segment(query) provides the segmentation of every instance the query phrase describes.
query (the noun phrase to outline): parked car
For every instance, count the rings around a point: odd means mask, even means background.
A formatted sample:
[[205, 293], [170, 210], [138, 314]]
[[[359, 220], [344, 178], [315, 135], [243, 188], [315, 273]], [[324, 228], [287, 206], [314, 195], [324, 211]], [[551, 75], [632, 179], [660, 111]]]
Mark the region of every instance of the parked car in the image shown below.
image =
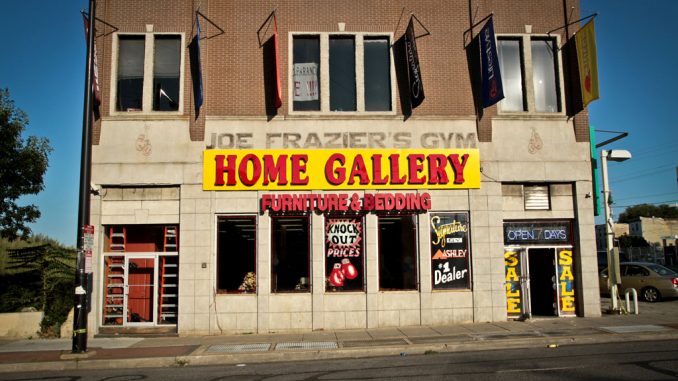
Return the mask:
[[[626, 289], [634, 288], [642, 299], [648, 302], [656, 302], [666, 298], [673, 298], [678, 297], [678, 273], [664, 266], [652, 263], [638, 262], [622, 262], [620, 265], [621, 278], [620, 295], [624, 295]], [[604, 294], [608, 294], [608, 273], [606, 267], [599, 275], [599, 282], [600, 292]]]

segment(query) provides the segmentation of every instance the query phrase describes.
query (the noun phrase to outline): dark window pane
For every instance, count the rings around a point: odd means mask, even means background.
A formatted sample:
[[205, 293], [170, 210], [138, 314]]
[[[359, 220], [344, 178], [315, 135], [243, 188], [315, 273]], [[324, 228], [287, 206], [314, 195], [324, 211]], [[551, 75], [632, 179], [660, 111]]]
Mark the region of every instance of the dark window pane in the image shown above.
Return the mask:
[[356, 91], [355, 68], [355, 42], [353, 37], [336, 36], [330, 37], [329, 44], [330, 56], [329, 61], [330, 93], [330, 111], [356, 111]]
[[295, 111], [320, 111], [320, 42], [318, 36], [296, 36], [293, 41], [294, 82], [293, 95], [293, 107]]
[[178, 111], [179, 91], [180, 63], [180, 47], [181, 41], [180, 36], [172, 35], [155, 35], [154, 58], [154, 69], [153, 86], [154, 90], [153, 101], [153, 110], [162, 111]]
[[416, 224], [415, 216], [409, 214], [408, 216], [378, 217], [379, 251], [379, 285], [381, 290], [417, 290], [417, 247]]
[[120, 36], [119, 41], [117, 91], [117, 98], [116, 109], [119, 111], [139, 111], [142, 109], [144, 64], [145, 36]]
[[256, 221], [254, 217], [231, 217], [218, 219], [217, 246], [217, 287], [218, 291], [237, 292], [256, 292]]
[[523, 66], [520, 40], [510, 39], [502, 39], [498, 41], [498, 51], [500, 63], [500, 69], [502, 76], [502, 81], [505, 98], [500, 102], [502, 111], [526, 111], [525, 103], [525, 95], [523, 83]]
[[365, 38], [364, 43], [364, 71], [365, 93], [365, 111], [391, 111], [391, 91], [390, 68], [390, 58], [389, 43], [388, 38]]
[[309, 217], [272, 217], [271, 284], [271, 292], [310, 292]]
[[535, 95], [535, 107], [537, 112], [560, 112], [560, 104], [557, 78], [556, 63], [556, 52], [554, 40], [531, 40], [534, 91]]

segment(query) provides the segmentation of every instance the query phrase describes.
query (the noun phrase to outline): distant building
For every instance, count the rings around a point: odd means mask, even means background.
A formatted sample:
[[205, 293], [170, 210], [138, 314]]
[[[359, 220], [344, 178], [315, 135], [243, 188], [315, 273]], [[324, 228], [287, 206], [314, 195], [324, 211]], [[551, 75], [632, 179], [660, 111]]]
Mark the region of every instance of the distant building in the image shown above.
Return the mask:
[[[654, 217], [639, 217], [639, 218], [629, 223], [630, 231], [629, 235], [643, 237], [650, 245], [667, 246], [664, 242], [663, 238], [678, 235], [678, 219], [666, 219]], [[672, 242], [670, 238], [667, 242]]]
[[[606, 249], [605, 224], [600, 224], [595, 226], [596, 240], [596, 246], [598, 251], [605, 251]], [[617, 238], [623, 235], [629, 235], [630, 228], [628, 223], [615, 223], [614, 228], [614, 237]]]

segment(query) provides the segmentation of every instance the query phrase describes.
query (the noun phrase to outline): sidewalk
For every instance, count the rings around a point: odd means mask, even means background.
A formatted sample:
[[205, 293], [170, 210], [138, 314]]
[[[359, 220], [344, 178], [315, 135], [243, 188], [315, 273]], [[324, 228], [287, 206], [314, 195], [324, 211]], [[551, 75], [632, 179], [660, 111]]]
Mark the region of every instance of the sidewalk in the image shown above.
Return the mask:
[[93, 338], [88, 340], [88, 354], [71, 355], [71, 339], [41, 340], [0, 340], [0, 373], [45, 370], [96, 369], [204, 365], [217, 365], [259, 362], [422, 354], [426, 353], [534, 347], [552, 348], [562, 345], [678, 339], [678, 300], [653, 304], [641, 303], [639, 315], [604, 315], [599, 318], [544, 318], [520, 322], [514, 321], [450, 325], [328, 331], [291, 334], [270, 334], [188, 337], [144, 337]]

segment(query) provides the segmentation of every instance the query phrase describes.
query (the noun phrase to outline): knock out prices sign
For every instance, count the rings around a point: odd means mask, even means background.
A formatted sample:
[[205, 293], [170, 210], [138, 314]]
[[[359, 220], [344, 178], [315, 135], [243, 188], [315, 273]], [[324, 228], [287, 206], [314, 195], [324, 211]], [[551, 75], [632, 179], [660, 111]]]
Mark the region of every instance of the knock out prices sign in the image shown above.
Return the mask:
[[362, 290], [364, 282], [364, 238], [363, 221], [361, 217], [350, 218], [329, 216], [325, 220], [325, 259], [326, 275], [328, 290], [341, 291], [349, 291]]

